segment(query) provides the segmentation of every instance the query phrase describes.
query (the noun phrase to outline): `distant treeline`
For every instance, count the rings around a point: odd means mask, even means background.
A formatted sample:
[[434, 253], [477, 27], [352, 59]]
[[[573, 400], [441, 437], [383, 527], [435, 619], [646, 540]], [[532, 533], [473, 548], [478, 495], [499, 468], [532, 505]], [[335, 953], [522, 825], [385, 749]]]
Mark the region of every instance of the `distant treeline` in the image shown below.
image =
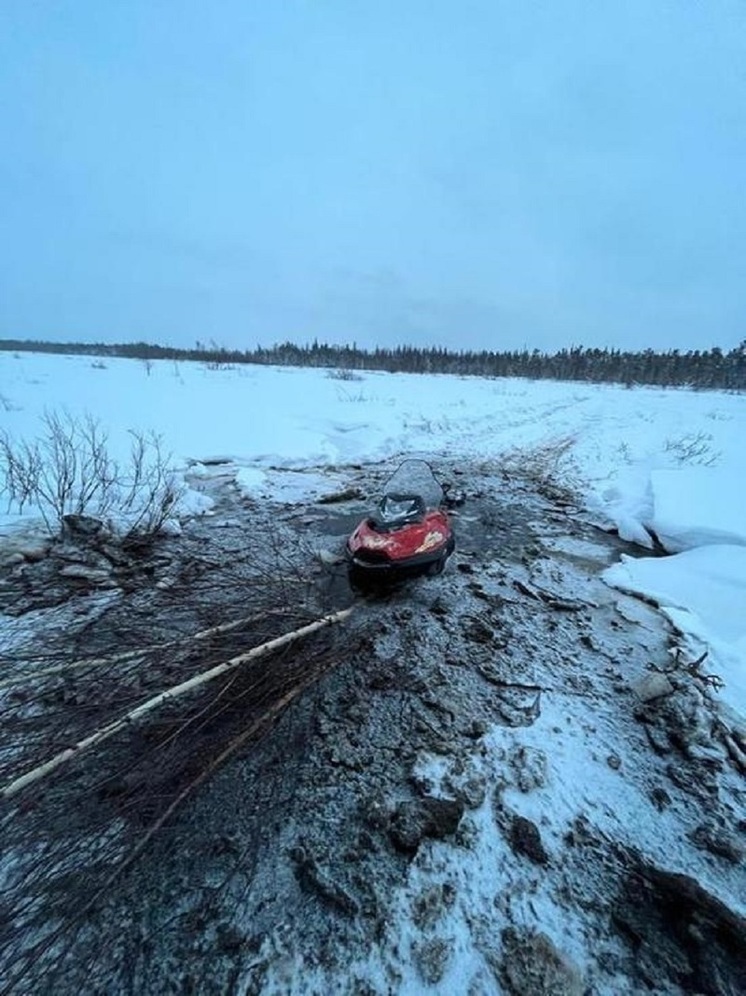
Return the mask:
[[155, 360], [194, 361], [215, 365], [252, 364], [415, 373], [441, 373], [495, 377], [515, 377], [608, 383], [686, 387], [700, 389], [746, 390], [746, 339], [737, 347], [726, 352], [720, 349], [657, 352], [651, 349], [635, 352], [593, 348], [574, 347], [551, 353], [532, 351], [452, 351], [441, 348], [421, 348], [410, 346], [365, 350], [354, 346], [337, 346], [316, 342], [306, 345], [296, 345], [290, 342], [248, 350], [232, 350], [199, 342], [191, 349], [161, 346], [141, 342], [120, 344], [62, 343], [42, 341], [0, 339], [0, 350], [16, 352], [25, 351]]

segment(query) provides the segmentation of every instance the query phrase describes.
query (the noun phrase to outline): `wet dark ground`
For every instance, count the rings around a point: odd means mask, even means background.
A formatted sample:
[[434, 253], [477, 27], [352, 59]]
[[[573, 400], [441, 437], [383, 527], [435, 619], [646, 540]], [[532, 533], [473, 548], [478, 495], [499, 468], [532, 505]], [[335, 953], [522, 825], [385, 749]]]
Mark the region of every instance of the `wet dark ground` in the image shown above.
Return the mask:
[[[478, 490], [459, 506], [450, 510], [459, 562], [477, 566], [498, 560], [527, 565], [543, 553], [542, 536], [547, 528], [547, 519], [551, 530], [559, 524], [566, 535], [605, 548], [608, 565], [615, 562], [623, 555], [636, 557], [661, 556], [660, 549], [648, 549], [622, 540], [615, 532], [602, 529], [577, 511], [573, 514], [548, 507], [537, 512], [535, 494], [528, 500], [518, 500], [501, 494]], [[359, 523], [370, 511], [372, 505], [356, 501], [344, 503], [344, 508], [332, 507], [316, 508], [310, 526], [332, 553], [343, 555], [345, 541]], [[331, 604], [341, 608], [347, 605], [360, 593], [350, 589], [346, 564], [329, 565], [321, 588], [326, 591]], [[557, 556], [593, 573], [598, 571], [598, 554], [589, 560], [580, 553], [561, 551]], [[407, 582], [402, 585], [387, 587], [389, 593], [398, 589], [406, 591]]]
[[[472, 996], [507, 991], [501, 930], [526, 928], [525, 915], [506, 898], [530, 888], [564, 897], [567, 919], [586, 928], [592, 993], [736, 993], [743, 962], [736, 919], [720, 918], [708, 895], [685, 889], [703, 940], [688, 943], [665, 911], [677, 889], [587, 812], [578, 812], [572, 840], [543, 866], [532, 861], [560, 846], [546, 829], [520, 827], [500, 803], [505, 785], [530, 783], [534, 775], [510, 761], [511, 737], [531, 728], [559, 686], [568, 704], [589, 700], [599, 726], [642, 792], [690, 805], [684, 826], [713, 806], [713, 774], [689, 797], [665, 775], [676, 756], [651, 753], [624, 680], [625, 669], [668, 660], [669, 635], [663, 626], [642, 629], [615, 613], [613, 599], [596, 578], [606, 564], [635, 549], [517, 482], [475, 477], [454, 515], [458, 546], [445, 575], [401, 584], [373, 599], [358, 599], [348, 586], [345, 565], [320, 565], [318, 550], [341, 554], [345, 538], [371, 505], [365, 500], [273, 510], [269, 562], [279, 550], [287, 561], [281, 605], [313, 614], [355, 603], [354, 617], [287, 658], [286, 686], [317, 669], [313, 682], [235, 758], [218, 770], [162, 827], [137, 862], [103, 891], [84, 918], [52, 950], [54, 967], [41, 958], [10, 991], [44, 993], [343, 993], [456, 992], [448, 978], [449, 934], [421, 923], [422, 898], [409, 883], [414, 873], [440, 892], [443, 907], [432, 922], [458, 914], [483, 966], [460, 984]], [[69, 626], [68, 637], [97, 651], [141, 644], [149, 632], [164, 636], [189, 633], [259, 607], [269, 612], [267, 572], [246, 556], [248, 536], [265, 529], [264, 510], [238, 498], [228, 485], [215, 518], [197, 522], [125, 596]], [[428, 874], [426, 858], [434, 841], [444, 841], [457, 862], [475, 849], [483, 806], [492, 806], [501, 862], [501, 888], [485, 905], [449, 865]], [[99, 817], [121, 813], [119, 845], [125, 850], [141, 838], [148, 819], [136, 802], [139, 781], [124, 780], [120, 793], [89, 813], [88, 832]], [[419, 757], [442, 757], [459, 775], [454, 810], [423, 815], [430, 788], [416, 774]], [[213, 751], [252, 717], [251, 699], [239, 698], [228, 714], [216, 711], [198, 753]], [[485, 736], [497, 727], [508, 735], [496, 784], [484, 770]], [[516, 583], [547, 588], [578, 603], [575, 610], [559, 612], [516, 589]], [[81, 852], [70, 893], [79, 909], [95, 884]], [[274, 630], [262, 624], [210, 649], [215, 653], [235, 652]], [[393, 912], [396, 896], [411, 904], [411, 951]], [[167, 763], [158, 773], [157, 790], [172, 799]], [[733, 790], [716, 776], [718, 807]], [[703, 970], [702, 943], [721, 968]], [[363, 468], [349, 475], [351, 485], [367, 489]], [[92, 806], [84, 778], [75, 805]], [[138, 691], [163, 679], [157, 671]], [[272, 701], [267, 668], [263, 693]], [[725, 882], [737, 874], [724, 863]]]

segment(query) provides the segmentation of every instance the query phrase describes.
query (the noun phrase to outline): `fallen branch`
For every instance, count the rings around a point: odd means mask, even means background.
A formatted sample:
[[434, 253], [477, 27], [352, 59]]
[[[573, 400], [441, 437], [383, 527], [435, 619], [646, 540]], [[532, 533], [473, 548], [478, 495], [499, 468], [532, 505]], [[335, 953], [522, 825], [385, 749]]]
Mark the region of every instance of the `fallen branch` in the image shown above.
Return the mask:
[[53, 667], [35, 671], [0, 682], [0, 690], [44, 677], [52, 676], [69, 670], [106, 664], [124, 663], [145, 656], [150, 653], [175, 648], [186, 642], [201, 642], [260, 620], [270, 615], [289, 615], [290, 609], [274, 609], [219, 625], [191, 634], [186, 635], [166, 642], [151, 644], [135, 649], [101, 657], [83, 658]]
[[531, 586], [518, 579], [514, 579], [513, 586], [520, 592], [537, 601], [541, 601], [555, 610], [568, 612], [579, 611], [585, 608], [598, 608], [597, 604], [589, 601], [583, 601], [565, 598], [541, 588]]
[[32, 769], [4, 786], [0, 794], [3, 799], [10, 798], [29, 785], [35, 783], [84, 751], [108, 739], [159, 707], [251, 661], [256, 660], [273, 652], [300, 638], [304, 637], [347, 618], [354, 609], [349, 608], [326, 616], [312, 623], [273, 639], [164, 691], [151, 698], [115, 721], [100, 729], [72, 746], [62, 751], [43, 764]]
[[564, 599], [557, 597], [543, 596], [545, 602], [549, 607], [559, 611], [564, 611], [569, 612], [580, 611], [587, 606], [585, 603]]
[[537, 601], [541, 601], [540, 595], [532, 588], [519, 579], [513, 579], [513, 586], [520, 592]]
[[722, 737], [728, 751], [729, 755], [735, 764], [743, 774], [746, 774], [746, 753], [738, 745], [734, 738], [731, 735], [727, 734]]
[[101, 892], [105, 891], [122, 872], [133, 863], [149, 842], [193, 791], [201, 785], [254, 736], [263, 726], [271, 724], [295, 698], [319, 677], [315, 672], [306, 676], [300, 684], [296, 685], [228, 744], [226, 748], [215, 758], [180, 792], [163, 813], [147, 831], [134, 850], [108, 878]]
[[358, 487], [352, 487], [341, 491], [324, 495], [316, 499], [316, 504], [323, 505], [345, 502], [358, 499], [362, 497], [362, 493]]
[[[224, 750], [194, 777], [179, 793], [166, 809], [148, 829], [131, 852], [120, 861], [102, 884], [77, 913], [73, 923], [80, 924], [121, 875], [134, 864], [152, 840], [189, 796], [259, 732], [279, 718], [282, 712], [308, 687], [332, 666], [331, 662], [324, 668], [307, 673], [300, 682], [291, 689], [227, 745]], [[38, 961], [70, 927], [70, 923], [63, 923], [35, 945], [27, 957]], [[5, 996], [26, 973], [25, 965], [13, 980], [0, 993]], [[320, 619], [314, 626], [331, 624]], [[335, 616], [348, 615], [353, 610], [349, 609]], [[333, 617], [324, 617], [327, 621]]]
[[496, 675], [487, 667], [481, 666], [477, 666], [477, 670], [481, 677], [489, 683], [496, 687], [530, 693], [550, 692], [554, 689], [530, 683], [525, 683], [501, 678]]

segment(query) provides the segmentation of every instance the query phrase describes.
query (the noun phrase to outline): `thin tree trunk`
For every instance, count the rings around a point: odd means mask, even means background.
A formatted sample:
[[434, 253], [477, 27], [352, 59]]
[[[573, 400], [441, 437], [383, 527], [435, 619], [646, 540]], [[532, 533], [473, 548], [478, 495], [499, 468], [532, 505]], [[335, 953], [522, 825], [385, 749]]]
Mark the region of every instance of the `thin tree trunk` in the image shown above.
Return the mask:
[[29, 672], [0, 682], [0, 690], [40, 678], [50, 676], [73, 669], [126, 662], [145, 656], [149, 653], [174, 648], [186, 642], [201, 642], [272, 615], [286, 615], [290, 613], [290, 609], [273, 609], [209, 628], [198, 632], [161, 643], [151, 644], [131, 650], [99, 657], [83, 658], [49, 668]]
[[5, 785], [0, 792], [0, 798], [9, 799], [26, 787], [40, 780], [83, 752], [101, 743], [161, 706], [209, 682], [234, 670], [244, 664], [258, 659], [283, 647], [295, 640], [311, 634], [345, 619], [352, 613], [353, 609], [349, 608], [326, 616], [314, 622], [269, 641], [193, 677], [156, 695], [118, 719], [97, 731]]

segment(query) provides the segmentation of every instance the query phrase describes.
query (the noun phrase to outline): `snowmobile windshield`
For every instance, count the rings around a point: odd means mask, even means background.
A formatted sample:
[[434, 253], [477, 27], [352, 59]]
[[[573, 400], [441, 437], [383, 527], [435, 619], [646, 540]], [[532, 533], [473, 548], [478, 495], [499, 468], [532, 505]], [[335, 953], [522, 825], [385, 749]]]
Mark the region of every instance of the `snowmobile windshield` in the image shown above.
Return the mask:
[[384, 491], [384, 505], [389, 497], [402, 500], [406, 496], [419, 497], [428, 509], [437, 508], [442, 504], [444, 496], [442, 488], [435, 477], [429, 464], [421, 460], [409, 460], [402, 463], [386, 484]]
[[423, 501], [417, 496], [406, 496], [386, 494], [379, 507], [379, 517], [385, 523], [392, 523], [416, 520], [423, 515], [425, 510]]

